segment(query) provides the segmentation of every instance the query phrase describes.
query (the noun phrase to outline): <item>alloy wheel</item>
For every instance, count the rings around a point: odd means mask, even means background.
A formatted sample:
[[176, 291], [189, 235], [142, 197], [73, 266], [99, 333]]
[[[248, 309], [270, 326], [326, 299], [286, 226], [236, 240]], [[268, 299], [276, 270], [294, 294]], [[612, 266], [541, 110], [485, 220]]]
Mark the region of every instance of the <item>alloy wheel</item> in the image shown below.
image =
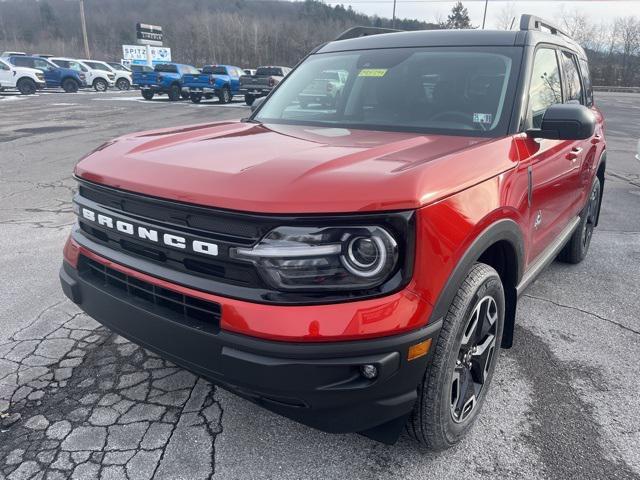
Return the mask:
[[599, 188], [593, 188], [591, 192], [586, 214], [586, 219], [583, 230], [582, 239], [583, 246], [586, 250], [590, 243], [595, 226], [599, 205]]
[[475, 306], [465, 328], [453, 372], [450, 391], [450, 407], [452, 419], [457, 423], [465, 421], [475, 409], [493, 363], [496, 346], [496, 332], [499, 313], [495, 299], [491, 296], [485, 296]]

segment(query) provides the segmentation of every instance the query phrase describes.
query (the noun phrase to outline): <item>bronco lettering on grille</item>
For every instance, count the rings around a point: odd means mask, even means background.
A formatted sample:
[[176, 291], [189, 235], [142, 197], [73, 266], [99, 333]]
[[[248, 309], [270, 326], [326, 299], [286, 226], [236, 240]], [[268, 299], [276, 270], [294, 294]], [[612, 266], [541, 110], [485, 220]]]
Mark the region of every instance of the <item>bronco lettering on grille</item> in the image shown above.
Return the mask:
[[218, 256], [218, 247], [216, 244], [188, 238], [170, 233], [163, 232], [121, 220], [99, 213], [82, 206], [81, 209], [81, 215], [85, 220], [96, 223], [101, 226], [118, 231], [118, 232], [136, 237], [139, 239], [162, 244], [166, 246], [184, 250], [189, 246], [194, 252], [207, 255], [214, 256]]

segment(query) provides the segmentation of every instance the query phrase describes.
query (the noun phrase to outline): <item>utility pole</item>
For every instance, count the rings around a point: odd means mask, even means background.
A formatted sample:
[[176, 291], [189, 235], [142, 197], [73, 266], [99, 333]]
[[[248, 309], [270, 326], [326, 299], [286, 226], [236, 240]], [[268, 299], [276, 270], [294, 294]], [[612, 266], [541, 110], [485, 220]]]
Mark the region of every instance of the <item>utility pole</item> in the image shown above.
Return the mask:
[[392, 28], [394, 28], [395, 30], [396, 18], [396, 0], [394, 0], [393, 3], [393, 13]]
[[82, 30], [84, 43], [85, 56], [87, 59], [91, 59], [89, 48], [85, 17], [84, 6], [84, 0], [79, 0], [80, 13], [81, 19]]
[[488, 0], [485, 0], [485, 5], [483, 19], [482, 28], [484, 31], [485, 27], [486, 17], [488, 4]]

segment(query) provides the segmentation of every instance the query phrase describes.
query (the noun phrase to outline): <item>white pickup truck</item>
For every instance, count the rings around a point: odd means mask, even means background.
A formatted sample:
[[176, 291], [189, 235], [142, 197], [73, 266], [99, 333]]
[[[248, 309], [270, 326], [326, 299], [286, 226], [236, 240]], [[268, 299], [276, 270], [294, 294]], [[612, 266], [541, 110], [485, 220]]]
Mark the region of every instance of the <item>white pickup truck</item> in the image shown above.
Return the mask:
[[37, 90], [45, 88], [45, 81], [43, 72], [39, 70], [31, 68], [14, 66], [0, 58], [0, 90], [9, 89], [17, 89], [20, 93], [25, 95], [34, 94]]

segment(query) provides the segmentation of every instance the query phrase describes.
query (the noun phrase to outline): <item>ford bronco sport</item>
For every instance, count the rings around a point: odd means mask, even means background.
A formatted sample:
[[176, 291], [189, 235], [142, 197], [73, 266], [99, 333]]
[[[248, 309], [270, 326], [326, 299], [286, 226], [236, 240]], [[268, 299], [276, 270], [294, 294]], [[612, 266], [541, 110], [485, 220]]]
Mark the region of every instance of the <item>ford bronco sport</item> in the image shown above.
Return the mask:
[[[585, 51], [558, 29], [532, 16], [523, 16], [520, 31], [427, 31], [383, 33], [359, 27], [314, 50], [246, 119], [131, 134], [106, 143], [81, 160], [74, 171], [80, 187], [74, 202], [79, 221], [66, 245], [60, 277], [65, 294], [90, 315], [119, 334], [269, 409], [327, 432], [359, 432], [383, 442], [395, 442], [402, 429], [435, 450], [456, 444], [475, 420], [487, 395], [500, 349], [512, 346], [518, 296], [554, 257], [574, 264], [585, 258], [598, 218], [604, 182], [605, 146], [602, 116], [594, 105]], [[300, 94], [325, 71], [342, 72], [345, 82], [336, 105], [300, 105]]]

